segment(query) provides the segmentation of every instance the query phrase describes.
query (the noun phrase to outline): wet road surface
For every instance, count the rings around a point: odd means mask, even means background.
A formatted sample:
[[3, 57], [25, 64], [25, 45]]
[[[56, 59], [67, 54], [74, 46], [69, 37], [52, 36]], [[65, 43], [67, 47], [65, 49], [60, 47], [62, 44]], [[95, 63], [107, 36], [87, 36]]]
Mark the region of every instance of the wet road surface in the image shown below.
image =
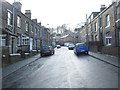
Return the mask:
[[3, 88], [118, 88], [118, 68], [103, 62], [96, 59], [88, 55], [84, 55], [76, 56], [73, 51], [74, 50], [69, 50], [65, 47], [61, 47], [63, 48], [57, 49], [55, 50], [55, 54], [51, 56], [43, 57], [36, 61], [26, 66], [11, 74], [4, 78], [3, 79]]

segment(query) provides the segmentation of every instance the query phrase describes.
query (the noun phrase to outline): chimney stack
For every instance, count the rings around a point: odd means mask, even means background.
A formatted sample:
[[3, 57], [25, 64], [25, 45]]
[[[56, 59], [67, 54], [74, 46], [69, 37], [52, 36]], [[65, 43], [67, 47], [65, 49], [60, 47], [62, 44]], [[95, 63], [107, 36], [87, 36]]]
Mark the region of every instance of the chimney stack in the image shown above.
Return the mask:
[[114, 1], [116, 0], [112, 0], [112, 3], [116, 2]]
[[37, 23], [41, 26], [41, 22]]
[[37, 19], [32, 19], [33, 22], [37, 23]]
[[29, 18], [31, 19], [31, 10], [25, 10], [25, 15]]
[[102, 11], [107, 7], [105, 5], [101, 5], [100, 11]]
[[18, 1], [14, 0], [13, 6], [18, 10], [21, 11], [22, 3], [21, 5], [20, 1]]

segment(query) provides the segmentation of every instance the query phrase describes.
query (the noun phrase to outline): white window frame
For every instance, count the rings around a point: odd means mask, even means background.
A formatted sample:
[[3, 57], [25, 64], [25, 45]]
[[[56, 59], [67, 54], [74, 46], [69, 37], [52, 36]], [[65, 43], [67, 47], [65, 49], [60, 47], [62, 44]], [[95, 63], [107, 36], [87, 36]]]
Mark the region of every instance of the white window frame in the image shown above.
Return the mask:
[[117, 6], [116, 9], [116, 16], [117, 20], [120, 19], [120, 6]]
[[108, 13], [106, 16], [106, 28], [110, 26], [110, 15]]
[[29, 45], [29, 37], [25, 35], [22, 35], [22, 45]]
[[[1, 46], [6, 46], [6, 35], [2, 35], [0, 36], [1, 38]], [[3, 42], [4, 42], [4, 43], [3, 44]]]
[[21, 25], [21, 18], [18, 14], [17, 17], [17, 27], [19, 27], [20, 29]]
[[26, 21], [25, 24], [25, 30], [28, 31], [29, 31], [29, 22]]
[[107, 36], [106, 41], [106, 45], [108, 46], [112, 45], [111, 40], [112, 40], [111, 36], [109, 39]]
[[37, 35], [37, 28], [35, 28], [35, 35]]
[[32, 34], [34, 30], [33, 29], [33, 25], [32, 23], [30, 27], [31, 29]]
[[21, 36], [18, 36], [17, 41], [17, 45], [20, 46]]
[[95, 28], [95, 32], [97, 32], [98, 25], [97, 27], [97, 22], [95, 22], [94, 25], [95, 25], [94, 28]]
[[13, 25], [13, 15], [12, 10], [11, 12], [8, 8], [7, 13], [7, 25], [8, 25], [12, 27]]

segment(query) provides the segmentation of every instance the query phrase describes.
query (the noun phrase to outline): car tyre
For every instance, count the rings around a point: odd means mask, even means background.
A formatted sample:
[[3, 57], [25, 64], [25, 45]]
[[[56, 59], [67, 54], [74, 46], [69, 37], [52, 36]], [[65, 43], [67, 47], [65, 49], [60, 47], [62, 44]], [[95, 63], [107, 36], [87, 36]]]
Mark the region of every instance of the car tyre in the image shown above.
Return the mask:
[[88, 56], [88, 51], [86, 53]]
[[45, 54], [41, 53], [41, 57], [45, 56], [43, 55]]
[[54, 56], [54, 52], [53, 50], [53, 54]]

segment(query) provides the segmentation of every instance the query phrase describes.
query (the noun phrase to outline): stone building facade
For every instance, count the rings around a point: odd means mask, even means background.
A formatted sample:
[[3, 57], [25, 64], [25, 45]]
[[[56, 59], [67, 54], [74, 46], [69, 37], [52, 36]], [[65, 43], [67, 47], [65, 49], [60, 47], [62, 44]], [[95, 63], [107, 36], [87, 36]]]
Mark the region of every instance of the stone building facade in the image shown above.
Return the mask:
[[45, 28], [47, 27], [43, 27], [40, 25], [42, 24], [37, 22], [37, 19], [31, 19], [31, 10], [26, 10], [24, 15], [21, 11], [21, 8], [22, 4], [18, 1], [16, 1], [12, 4], [11, 4], [6, 1], [2, 0], [1, 5], [2, 3], [2, 12], [1, 14], [2, 24], [0, 24], [1, 25], [2, 25], [1, 32], [2, 30], [1, 40], [2, 54], [2, 58], [6, 60], [8, 60], [10, 55], [12, 54], [21, 53], [19, 52], [29, 53], [33, 51], [34, 51], [38, 52], [40, 49], [42, 45], [45, 41], [41, 39], [44, 39], [44, 36], [47, 40], [46, 42], [48, 46], [52, 42], [50, 41], [51, 35], [48, 29]]
[[120, 17], [120, 0], [116, 0], [118, 1], [112, 2], [112, 4], [108, 7], [107, 7], [104, 5], [101, 6], [100, 11], [101, 12], [93, 12], [87, 19], [87, 20], [86, 24], [85, 24], [83, 29], [81, 29], [79, 35], [80, 35], [82, 39], [81, 40], [82, 43], [83, 41], [87, 43], [90, 49], [90, 50], [103, 53], [109, 54], [113, 55], [118, 56], [118, 49], [120, 45], [120, 35], [119, 31], [120, 25], [119, 21]]

